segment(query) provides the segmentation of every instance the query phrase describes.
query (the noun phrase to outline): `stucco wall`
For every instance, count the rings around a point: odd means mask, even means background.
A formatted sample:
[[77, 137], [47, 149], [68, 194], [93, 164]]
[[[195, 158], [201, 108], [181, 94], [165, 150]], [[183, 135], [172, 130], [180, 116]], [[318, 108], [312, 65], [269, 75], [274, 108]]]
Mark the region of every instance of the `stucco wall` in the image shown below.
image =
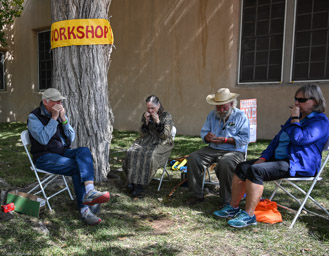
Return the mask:
[[[219, 87], [228, 87], [231, 91], [241, 94], [239, 99], [258, 98], [258, 138], [272, 138], [289, 115], [288, 106], [292, 104], [295, 90], [303, 84], [290, 83], [259, 85], [237, 85], [237, 79], [240, 15], [240, 0], [113, 0], [110, 8], [111, 22], [114, 34], [116, 48], [112, 53], [112, 60], [109, 72], [109, 96], [115, 117], [114, 128], [126, 130], [137, 130], [141, 116], [145, 108], [144, 99], [151, 94], [159, 96], [165, 108], [172, 114], [179, 134], [198, 135], [208, 112], [214, 108], [207, 104], [205, 99], [208, 94], [215, 93]], [[26, 0], [23, 15], [16, 20], [13, 32], [13, 39], [7, 49], [6, 72], [7, 90], [0, 93], [0, 122], [25, 121], [29, 111], [38, 105], [41, 97], [38, 88], [37, 31], [51, 28], [50, 0]], [[328, 102], [329, 89], [328, 83], [319, 83]], [[288, 57], [285, 62], [285, 67], [289, 68]], [[291, 37], [286, 37], [288, 44]], [[290, 80], [285, 76], [284, 81]], [[291, 27], [287, 32], [291, 34]]]
[[39, 104], [41, 97], [38, 91], [38, 72], [37, 45], [37, 32], [45, 29], [49, 29], [51, 20], [50, 11], [50, 1], [40, 0], [29, 0], [25, 2], [23, 13], [20, 18], [16, 19], [12, 33], [12, 40], [8, 40], [9, 45], [5, 48], [6, 52], [6, 59], [5, 63], [6, 73], [6, 91], [0, 91], [0, 122], [26, 121], [28, 113]]
[[[294, 103], [293, 99], [294, 93], [301, 84], [245, 85], [238, 85], [237, 80], [240, 10], [240, 1], [236, 0], [184, 0], [180, 1], [172, 0], [141, 0], [137, 1], [125, 0], [113, 0], [110, 10], [111, 23], [114, 30], [116, 50], [112, 52], [112, 61], [109, 76], [109, 86], [110, 98], [115, 118], [115, 128], [120, 129], [136, 130], [145, 107], [144, 100], [149, 94], [155, 94], [160, 97], [165, 108], [172, 114], [179, 134], [198, 135], [208, 113], [213, 107], [207, 104], [205, 99], [208, 94], [215, 93], [219, 87], [228, 87], [232, 91], [241, 94], [240, 99], [257, 98], [258, 104], [258, 138], [272, 138], [289, 115], [288, 106]], [[327, 99], [329, 91], [328, 84], [321, 83], [320, 85]]]

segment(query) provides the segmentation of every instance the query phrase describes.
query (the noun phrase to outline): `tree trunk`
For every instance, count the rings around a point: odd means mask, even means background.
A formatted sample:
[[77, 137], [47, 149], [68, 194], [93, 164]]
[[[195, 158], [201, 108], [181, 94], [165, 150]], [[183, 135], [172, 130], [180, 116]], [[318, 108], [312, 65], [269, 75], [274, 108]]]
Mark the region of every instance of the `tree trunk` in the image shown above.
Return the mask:
[[[63, 101], [66, 112], [71, 124], [74, 128], [77, 136], [73, 147], [85, 146], [90, 148], [94, 159], [95, 177], [96, 182], [106, 180], [106, 176], [109, 171], [109, 153], [113, 127], [113, 117], [112, 110], [108, 101], [108, 82], [107, 75], [110, 63], [110, 57], [112, 49], [112, 45], [84, 45], [80, 46], [75, 46], [61, 47], [53, 49], [53, 62], [52, 87], [58, 88], [67, 99]], [[108, 14], [111, 0], [51, 0], [51, 4], [52, 22], [75, 19], [108, 19]]]

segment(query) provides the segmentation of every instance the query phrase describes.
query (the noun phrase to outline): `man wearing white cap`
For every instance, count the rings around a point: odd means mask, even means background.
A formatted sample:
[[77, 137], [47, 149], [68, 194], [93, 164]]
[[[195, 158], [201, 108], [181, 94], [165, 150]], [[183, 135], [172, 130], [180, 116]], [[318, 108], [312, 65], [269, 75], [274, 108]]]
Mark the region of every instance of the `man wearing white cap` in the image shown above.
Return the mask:
[[96, 216], [100, 208], [98, 204], [108, 202], [110, 197], [109, 192], [100, 192], [94, 189], [94, 172], [92, 156], [90, 150], [86, 147], [82, 147], [71, 149], [70, 146], [75, 137], [75, 132], [65, 114], [65, 110], [61, 101], [65, 99], [57, 89], [50, 88], [45, 90], [42, 96], [42, 100], [39, 107], [33, 110], [28, 117], [28, 129], [31, 141], [31, 147], [30, 151], [32, 155], [36, 167], [45, 170], [49, 172], [73, 177], [72, 178], [73, 184], [76, 196], [78, 207], [82, 215], [82, 219], [89, 225], [96, 225], [102, 220]]
[[215, 170], [220, 184], [220, 204], [228, 204], [231, 199], [231, 189], [232, 179], [236, 165], [244, 160], [246, 154], [249, 141], [249, 121], [244, 112], [236, 108], [237, 102], [237, 98], [240, 94], [231, 93], [228, 88], [221, 88], [215, 93], [207, 96], [206, 100], [209, 104], [217, 106], [208, 115], [206, 120], [201, 130], [201, 137], [208, 146], [194, 152], [188, 157], [187, 168], [188, 185], [191, 192], [191, 197], [185, 202], [191, 205], [204, 201], [202, 186], [203, 174], [207, 166], [213, 163], [217, 163]]

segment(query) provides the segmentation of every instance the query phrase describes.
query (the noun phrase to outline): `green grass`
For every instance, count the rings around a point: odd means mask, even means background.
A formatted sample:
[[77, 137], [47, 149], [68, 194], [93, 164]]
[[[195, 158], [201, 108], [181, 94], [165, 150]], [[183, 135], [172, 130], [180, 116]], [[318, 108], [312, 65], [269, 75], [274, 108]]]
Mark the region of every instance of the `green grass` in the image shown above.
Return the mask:
[[[188, 197], [186, 188], [179, 187], [170, 199], [168, 195], [172, 189], [180, 180], [180, 173], [171, 171], [172, 181], [164, 182], [160, 193], [156, 191], [158, 182], [153, 180], [146, 190], [146, 198], [133, 201], [127, 194], [124, 177], [120, 171], [121, 180], [111, 180], [97, 185], [98, 189], [111, 191], [111, 199], [109, 203], [103, 206], [100, 216], [102, 220], [101, 224], [95, 227], [85, 226], [80, 220], [79, 214], [75, 209], [75, 202], [70, 200], [66, 194], [55, 197], [50, 201], [55, 209], [52, 213], [47, 210], [37, 218], [15, 213], [13, 219], [7, 222], [0, 222], [0, 255], [157, 255], [329, 255], [329, 222], [318, 217], [303, 215], [296, 223], [293, 230], [287, 229], [293, 218], [293, 214], [280, 208], [283, 218], [283, 223], [271, 225], [260, 223], [255, 227], [238, 230], [230, 228], [224, 220], [219, 220], [213, 217], [212, 212], [218, 209], [218, 188], [211, 186], [204, 202], [196, 206], [188, 207], [182, 201]], [[0, 177], [8, 182], [11, 187], [24, 187], [35, 181], [20, 141], [20, 132], [25, 129], [25, 125], [20, 123], [0, 123]], [[122, 150], [128, 147], [137, 136], [136, 132], [114, 131], [112, 145], [110, 162], [112, 171], [120, 168], [124, 154]], [[199, 137], [194, 137], [177, 135], [171, 158], [186, 155], [204, 145]], [[325, 204], [328, 209], [328, 173], [323, 181], [319, 184], [313, 196]], [[248, 158], [258, 157], [260, 153], [267, 145], [269, 141], [260, 141], [249, 145]], [[291, 201], [281, 193], [278, 198], [281, 204], [292, 205]], [[266, 183], [264, 197], [268, 197], [274, 186], [270, 183]], [[40, 224], [48, 228], [49, 234], [38, 231]]]

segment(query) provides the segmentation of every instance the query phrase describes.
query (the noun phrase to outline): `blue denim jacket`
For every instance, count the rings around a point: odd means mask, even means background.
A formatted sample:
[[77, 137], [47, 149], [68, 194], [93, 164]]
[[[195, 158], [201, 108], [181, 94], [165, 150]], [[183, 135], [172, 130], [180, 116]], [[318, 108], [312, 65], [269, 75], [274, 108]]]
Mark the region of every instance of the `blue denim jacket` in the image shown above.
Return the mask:
[[274, 138], [266, 149], [262, 152], [261, 157], [269, 160], [274, 157], [274, 153], [279, 141], [280, 136], [283, 131], [287, 133], [290, 139], [290, 142], [288, 146], [288, 151], [290, 166], [290, 176], [296, 176], [296, 174], [303, 176], [315, 176], [321, 165], [322, 151], [324, 146], [329, 136], [329, 121], [325, 114], [314, 112], [307, 116], [307, 117], [303, 123], [291, 123], [291, 118], [288, 119], [279, 132]]

